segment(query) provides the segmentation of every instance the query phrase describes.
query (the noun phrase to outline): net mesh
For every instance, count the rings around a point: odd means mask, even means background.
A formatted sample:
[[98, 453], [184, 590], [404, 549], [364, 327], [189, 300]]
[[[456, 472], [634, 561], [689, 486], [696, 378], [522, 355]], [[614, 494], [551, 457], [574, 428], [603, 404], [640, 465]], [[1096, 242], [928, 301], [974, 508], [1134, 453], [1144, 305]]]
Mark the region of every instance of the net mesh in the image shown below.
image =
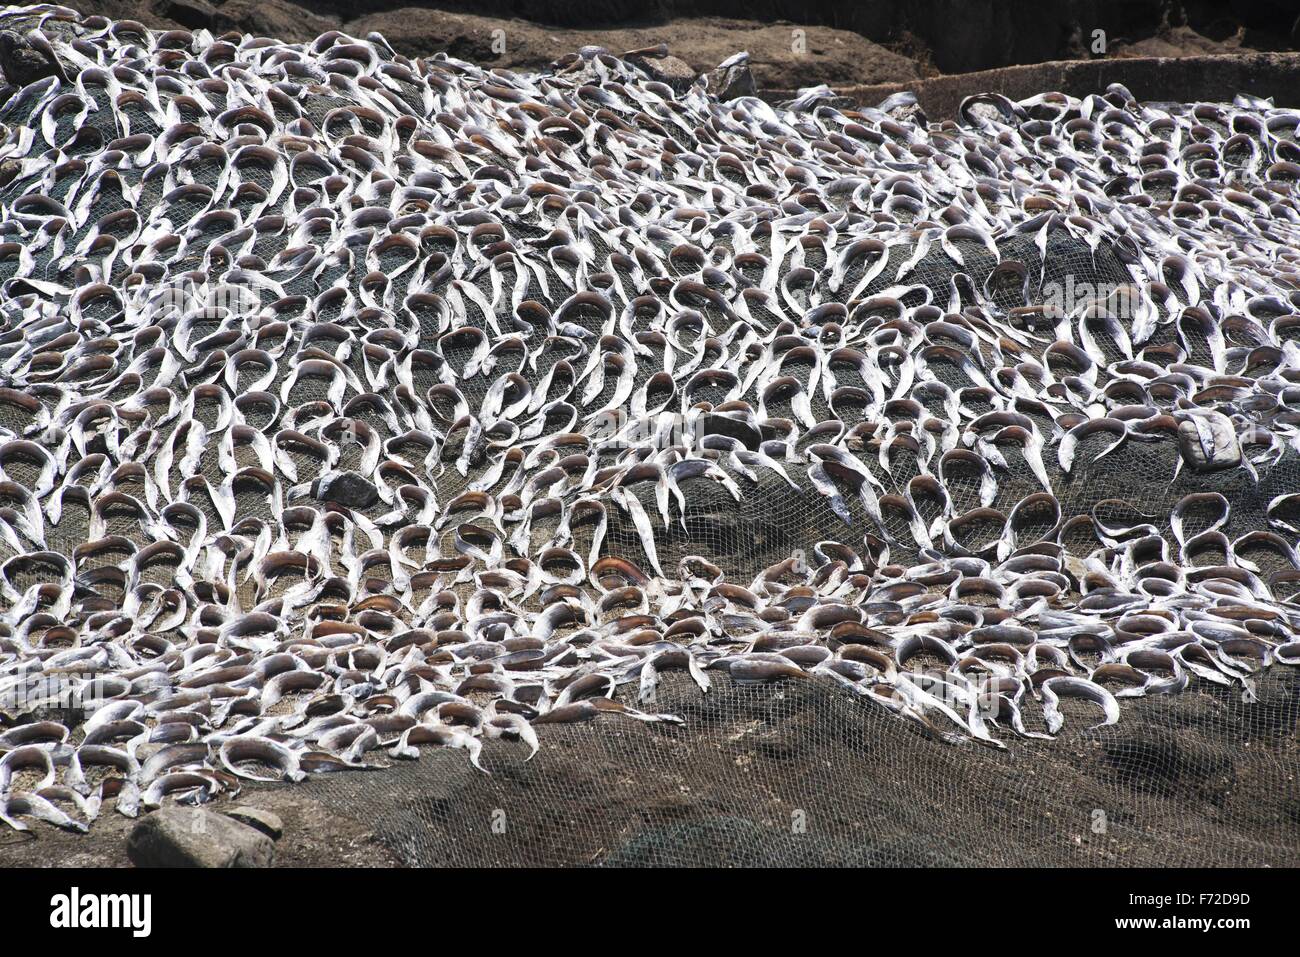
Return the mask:
[[1249, 703], [1230, 690], [1217, 688], [1136, 701], [1120, 726], [1066, 733], [1057, 742], [1018, 742], [1009, 753], [946, 744], [824, 682], [788, 681], [777, 689], [722, 680], [705, 696], [682, 675], [665, 675], [656, 706], [684, 715], [684, 727], [649, 726], [631, 722], [546, 728], [542, 753], [525, 763], [523, 746], [493, 742], [483, 752], [484, 776], [453, 754], [437, 752], [373, 775], [333, 775], [306, 783], [303, 793], [335, 814], [361, 821], [400, 860], [414, 866], [1251, 866], [1294, 866], [1300, 822], [1295, 796], [1300, 688], [1293, 672], [1277, 672], [1260, 683], [1260, 701]]
[[[598, 58], [578, 78], [508, 79], [442, 60], [415, 80], [383, 47], [332, 38], [316, 47], [212, 42], [194, 75], [246, 60], [187, 99], [166, 82], [155, 91], [170, 113], [110, 98], [105, 71], [84, 71], [80, 96], [34, 103], [30, 87], [0, 108], [21, 173], [0, 189], [5, 216], [0, 329], [2, 461], [0, 651], [1, 750], [9, 754], [50, 712], [13, 707], [28, 671], [128, 673], [146, 725], [113, 731], [146, 761], [171, 744], [177, 709], [214, 735], [212, 751], [170, 766], [209, 773], [214, 795], [257, 762], [220, 762], [223, 739], [256, 736], [336, 770], [301, 785], [333, 815], [366, 824], [406, 864], [648, 865], [1291, 864], [1300, 849], [1295, 670], [1259, 667], [1258, 648], [1294, 647], [1295, 543], [1249, 535], [1295, 521], [1284, 502], [1300, 488], [1290, 409], [1292, 325], [1227, 322], [1249, 277], [1237, 267], [1227, 289], [1206, 269], [1198, 301], [1228, 303], [1206, 324], [1172, 314], [1191, 302], [1167, 260], [1142, 279], [1169, 283], [1158, 324], [1133, 347], [1134, 323], [1071, 314], [1067, 329], [1033, 311], [1063, 286], [1113, 290], [1141, 274], [1120, 242], [1090, 243], [1063, 219], [1024, 233], [1025, 209], [996, 231], [997, 254], [930, 221], [978, 198], [970, 177], [938, 178], [960, 161], [982, 175], [1010, 129], [901, 128], [884, 114], [741, 114], [698, 93], [642, 110], [629, 64]], [[1224, 617], [1186, 641], [1205, 656], [1183, 693], [1124, 699], [1124, 720], [1097, 729], [1095, 705], [1062, 699], [1065, 730], [1049, 742], [1040, 685], [1068, 675], [1105, 679], [1117, 648], [1186, 624], [1213, 602]], [[1028, 733], [995, 750], [881, 696], [868, 667], [906, 670], [931, 690], [962, 668], [984, 677], [1013, 662]], [[1281, 453], [1217, 471], [1194, 468], [1169, 431], [1079, 434], [1071, 470], [1056, 453], [1076, 424], [1152, 404], [1173, 415], [1201, 405], [1226, 409], [1245, 448], [1253, 425], [1276, 427]], [[634, 447], [600, 438], [586, 417], [631, 395], [740, 442], [746, 454], [788, 443], [765, 462], [707, 447], [681, 451], [715, 467], [666, 488], [652, 480], [621, 483], [638, 460], [700, 434]], [[545, 723], [565, 688], [619, 658], [598, 643], [673, 641], [707, 665], [711, 689], [669, 666], [654, 683], [628, 665], [591, 697], [623, 706], [593, 723]], [[513, 715], [536, 719], [541, 751], [480, 733], [482, 771], [449, 747], [399, 761], [400, 708], [434, 687], [458, 699], [425, 725], [449, 734]], [[920, 166], [874, 148], [891, 138], [948, 151], [926, 191], [802, 194], [797, 160], [817, 150], [824, 184], [843, 172], [843, 134], [855, 124], [874, 188]], [[226, 306], [152, 310], [131, 292], [185, 274], [201, 285], [265, 274], [283, 283], [269, 312]], [[652, 212], [635, 192], [596, 188], [607, 158], [567, 116], [583, 107], [610, 130], [633, 119], [655, 134], [627, 166], [668, 194]], [[314, 71], [324, 59], [367, 64], [369, 85], [308, 83], [259, 112], [231, 93], [246, 68], [277, 75], [275, 55]], [[122, 56], [127, 87], [178, 79], [107, 28], [74, 25], [56, 16], [45, 32]], [[755, 128], [791, 152], [761, 155], [762, 185], [720, 161], [717, 129], [738, 140]], [[851, 636], [801, 622], [843, 577], [861, 573]], [[505, 146], [465, 120], [505, 116], [499, 81], [541, 98]], [[723, 178], [771, 213], [725, 231], [712, 188]], [[248, 150], [289, 122], [320, 151], [305, 162]], [[856, 258], [830, 289], [844, 238], [887, 237], [884, 268], [859, 288], [876, 254]], [[27, 504], [47, 462], [20, 444], [31, 435], [57, 454], [57, 514], [45, 488], [33, 523]], [[514, 150], [534, 199], [563, 181], [559, 207], [481, 184], [511, 181], [497, 152]], [[1094, 613], [1107, 630], [1034, 640], [1062, 607]], [[279, 652], [323, 681], [267, 703]], [[551, 607], [598, 601], [599, 636], [570, 620], [537, 639]], [[648, 576], [621, 598], [587, 558], [624, 560]], [[345, 504], [319, 484], [360, 472], [376, 495]], [[783, 655], [780, 681], [743, 681], [749, 654]], [[380, 63], [397, 113], [361, 109]], [[966, 635], [1023, 620], [1031, 637], [979, 643]], [[155, 165], [132, 160], [161, 134], [186, 136]], [[633, 291], [646, 297], [614, 334], [600, 303], [627, 306]], [[74, 715], [65, 738], [41, 743], [63, 758], [87, 740]], [[566, 174], [527, 161], [565, 154], [563, 144], [583, 150]], [[777, 230], [776, 174], [800, 211]], [[582, 431], [581, 456], [560, 445], [522, 464], [547, 440]], [[1266, 265], [1278, 289], [1295, 289], [1282, 253]], [[866, 474], [879, 490], [877, 516], [852, 485]], [[752, 410], [756, 426], [704, 415], [729, 407]], [[1269, 640], [1217, 641], [1240, 621]], [[1143, 183], [1153, 204], [1176, 198], [1159, 176]], [[634, 341], [636, 369], [627, 394], [617, 373]], [[0, 800], [38, 786], [21, 767]], [[1195, 371], [1184, 381], [1150, 382], [1166, 365]], [[712, 182], [675, 156], [710, 156]], [[509, 295], [524, 269], [533, 313]], [[929, 626], [953, 643], [895, 638]], [[633, 239], [659, 276], [617, 249]], [[786, 560], [805, 577], [772, 589]], [[485, 259], [508, 240], [529, 256]], [[1024, 670], [1029, 644], [1056, 655]], [[1117, 93], [1115, 112], [1152, 118]], [[966, 455], [935, 454], [957, 432]], [[575, 287], [594, 295], [557, 315]], [[1050, 128], [1081, 121], [1073, 102]], [[841, 334], [870, 361], [834, 349]], [[59, 154], [32, 153], [37, 131]], [[813, 670], [833, 659], [844, 682]], [[1029, 150], [1023, 168], [1050, 167]]]

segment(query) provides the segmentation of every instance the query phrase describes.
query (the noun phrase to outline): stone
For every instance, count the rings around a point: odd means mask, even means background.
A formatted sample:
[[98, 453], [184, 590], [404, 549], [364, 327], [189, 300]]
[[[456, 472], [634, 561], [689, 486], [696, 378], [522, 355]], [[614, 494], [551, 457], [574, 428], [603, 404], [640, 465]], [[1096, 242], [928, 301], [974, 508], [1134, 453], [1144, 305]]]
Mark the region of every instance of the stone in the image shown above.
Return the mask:
[[285, 0], [226, 0], [213, 11], [213, 29], [245, 32], [258, 36], [267, 36], [286, 41], [299, 41], [312, 40], [331, 29], [337, 29], [341, 24], [338, 17], [322, 15]]
[[379, 494], [374, 484], [357, 472], [345, 471], [318, 480], [313, 484], [312, 493], [319, 501], [336, 503], [351, 509], [363, 510], [372, 506], [379, 501]]
[[280, 817], [272, 812], [261, 808], [242, 805], [237, 805], [226, 809], [223, 813], [228, 817], [254, 828], [274, 840], [279, 840], [283, 833], [283, 823]]
[[653, 79], [666, 84], [679, 94], [686, 92], [696, 78], [696, 73], [686, 62], [672, 55], [656, 56], [645, 56], [637, 54], [630, 54], [627, 59]]
[[749, 57], [746, 53], [737, 57], [732, 57], [709, 73], [708, 90], [723, 101], [729, 101], [740, 97], [756, 95], [756, 86], [749, 65]]
[[1233, 422], [1222, 413], [1212, 410], [1196, 409], [1195, 420], [1184, 419], [1178, 423], [1178, 442], [1185, 464], [1198, 471], [1207, 472], [1239, 467], [1242, 460], [1241, 449]]
[[253, 827], [203, 808], [172, 807], [157, 811], [144, 818], [131, 831], [127, 839], [127, 856], [136, 867], [246, 868], [269, 867], [274, 859], [274, 844], [270, 837]]
[[62, 76], [62, 71], [57, 62], [46, 53], [36, 47], [30, 39], [10, 30], [0, 31], [0, 71], [9, 83], [21, 87], [51, 76]]
[[154, 11], [159, 15], [167, 18], [190, 30], [209, 29], [213, 26], [217, 16], [216, 8], [203, 0], [162, 0], [154, 4]]

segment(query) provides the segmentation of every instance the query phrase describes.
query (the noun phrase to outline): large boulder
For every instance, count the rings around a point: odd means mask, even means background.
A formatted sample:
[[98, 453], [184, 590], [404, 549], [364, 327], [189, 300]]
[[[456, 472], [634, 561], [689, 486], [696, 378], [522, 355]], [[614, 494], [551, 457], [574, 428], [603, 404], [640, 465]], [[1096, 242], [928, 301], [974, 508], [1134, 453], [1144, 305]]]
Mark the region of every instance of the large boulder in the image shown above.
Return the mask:
[[47, 44], [34, 35], [25, 36], [11, 30], [2, 30], [0, 34], [0, 71], [8, 83], [21, 87], [51, 76], [67, 77]]
[[271, 838], [253, 827], [203, 808], [172, 807], [157, 811], [140, 821], [127, 838], [127, 856], [136, 867], [252, 868], [270, 866], [274, 856], [274, 844]]
[[747, 51], [730, 57], [708, 74], [708, 90], [722, 101], [729, 101], [740, 97], [756, 95], [756, 85], [749, 64], [749, 55]]
[[625, 54], [625, 58], [639, 68], [652, 79], [666, 84], [679, 94], [684, 93], [696, 79], [696, 73], [686, 62], [668, 53], [666, 44], [652, 51], [635, 51]]

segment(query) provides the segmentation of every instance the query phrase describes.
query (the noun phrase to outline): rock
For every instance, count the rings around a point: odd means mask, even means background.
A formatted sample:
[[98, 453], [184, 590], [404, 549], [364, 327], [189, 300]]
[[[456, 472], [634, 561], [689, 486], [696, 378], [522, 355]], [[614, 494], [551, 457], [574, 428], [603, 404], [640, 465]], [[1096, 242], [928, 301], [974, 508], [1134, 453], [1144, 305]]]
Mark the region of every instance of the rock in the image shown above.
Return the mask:
[[740, 418], [721, 414], [705, 413], [699, 417], [696, 428], [697, 441], [702, 441], [707, 435], [720, 434], [740, 441], [747, 450], [756, 451], [760, 448], [763, 436], [759, 428]]
[[228, 0], [214, 11], [213, 30], [231, 30], [288, 41], [302, 41], [314, 39], [324, 33], [341, 25], [339, 18], [322, 16], [285, 0]]
[[169, 19], [190, 30], [209, 28], [213, 26], [217, 16], [216, 8], [203, 0], [162, 0], [154, 5], [154, 9], [158, 15]]
[[1232, 751], [1220, 744], [1168, 728], [1145, 727], [1139, 732], [1118, 728], [1108, 729], [1102, 743], [1106, 763], [1119, 781], [1136, 790], [1168, 794], [1172, 784], [1183, 794], [1199, 791], [1222, 795], [1224, 786], [1236, 780], [1236, 768]]
[[428, 57], [440, 52], [489, 67], [539, 68], [560, 54], [576, 51], [577, 47], [563, 48], [557, 43], [542, 43], [535, 35], [533, 25], [520, 22], [516, 30], [514, 22], [423, 8], [404, 8], [363, 16], [347, 24], [347, 29], [356, 36], [378, 31], [400, 55]]
[[316, 481], [312, 487], [312, 495], [322, 502], [333, 502], [351, 509], [364, 510], [374, 505], [380, 499], [375, 485], [357, 472], [345, 471]]
[[740, 97], [756, 95], [756, 87], [752, 73], [749, 67], [749, 54], [745, 52], [729, 59], [709, 73], [708, 82], [708, 90], [723, 101], [729, 101]]
[[8, 82], [21, 87], [51, 76], [63, 77], [62, 69], [50, 54], [38, 48], [32, 39], [9, 30], [0, 31], [0, 70]]
[[646, 56], [638, 54], [630, 54], [627, 59], [653, 79], [666, 84], [679, 94], [684, 93], [696, 79], [695, 71], [684, 61], [672, 55], [654, 56]]
[[250, 826], [206, 809], [173, 807], [156, 811], [145, 818], [134, 827], [127, 839], [127, 855], [136, 867], [250, 868], [271, 866], [274, 854], [272, 839]]
[[[939, 76], [915, 82], [878, 84], [844, 88], [858, 103], [870, 105], [905, 88], [915, 93], [930, 120], [954, 119], [962, 102], [975, 90], [997, 90], [1014, 102], [1049, 89], [1082, 98], [1118, 81], [1137, 93], [1143, 101], [1188, 102], [1223, 100], [1226, 90], [1260, 96], [1274, 96], [1277, 107], [1300, 107], [1300, 57], [1290, 53], [1258, 53], [1239, 56], [1193, 56], [1178, 58], [1126, 58], [1034, 64], [959, 76]], [[761, 89], [770, 93], [760, 76]]]
[[1238, 467], [1241, 463], [1242, 455], [1234, 424], [1222, 413], [1213, 410], [1197, 409], [1194, 414], [1186, 411], [1178, 425], [1178, 436], [1179, 448], [1185, 463], [1198, 471], [1206, 472]]
[[279, 816], [269, 811], [260, 808], [241, 805], [237, 805], [227, 809], [223, 812], [226, 816], [256, 829], [274, 840], [279, 840], [283, 833], [283, 823]]

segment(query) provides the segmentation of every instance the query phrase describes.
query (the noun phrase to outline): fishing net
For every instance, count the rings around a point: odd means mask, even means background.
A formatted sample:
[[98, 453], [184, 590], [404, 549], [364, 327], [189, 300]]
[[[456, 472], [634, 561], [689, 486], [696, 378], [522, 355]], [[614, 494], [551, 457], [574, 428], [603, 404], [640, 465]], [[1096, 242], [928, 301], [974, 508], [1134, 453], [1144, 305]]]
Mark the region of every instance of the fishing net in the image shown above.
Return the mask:
[[[1257, 702], [1233, 690], [1202, 686], [1195, 692], [1134, 702], [1121, 725], [1077, 732], [1054, 742], [1018, 742], [1009, 754], [944, 744], [832, 686], [808, 681], [784, 682], [779, 690], [719, 680], [704, 697], [683, 675], [666, 676], [653, 706], [685, 717], [685, 727], [632, 725], [549, 728], [544, 754], [526, 763], [518, 746], [492, 745], [483, 754], [488, 780], [448, 754], [386, 771], [381, 786], [365, 778], [337, 776], [307, 784], [306, 793], [334, 814], [356, 818], [387, 849], [410, 866], [813, 867], [1292, 867], [1300, 857], [1300, 804], [1295, 797], [1300, 761], [1300, 680], [1287, 670], [1260, 681]], [[684, 522], [655, 538], [664, 565], [701, 554], [742, 581], [836, 533], [843, 525], [831, 508], [766, 476], [742, 508], [721, 488], [709, 487], [690, 502]], [[1300, 486], [1294, 455], [1252, 480], [1248, 474], [1183, 475], [1171, 483], [1176, 451], [1167, 446], [1133, 445], [1070, 476], [1053, 475], [1065, 513], [1086, 514], [1104, 500], [1124, 499], [1140, 514], [1167, 519], [1176, 501], [1193, 491], [1215, 490], [1234, 502], [1232, 538], [1265, 526], [1268, 501]], [[1123, 283], [1129, 273], [1104, 252], [1096, 263], [1083, 243], [1055, 245], [1044, 282]], [[615, 522], [609, 531], [610, 551], [645, 561], [638, 534], [627, 522]], [[917, 268], [920, 279], [937, 294], [947, 290], [953, 263], [934, 255]], [[1035, 483], [1024, 468], [1018, 483], [1006, 481], [997, 504], [1010, 509]]]
[[141, 28], [39, 6], [2, 15], [46, 66], [6, 91], [0, 152], [0, 817], [83, 830], [101, 809], [135, 815], [173, 800], [216, 801], [250, 775], [293, 778], [331, 814], [360, 821], [407, 864], [1288, 864], [1300, 846], [1296, 795], [1298, 442], [1295, 115], [1258, 103], [1150, 109], [1115, 87], [1103, 97], [975, 98], [957, 123], [926, 124], [878, 110], [838, 111], [812, 91], [786, 110], [653, 84], [633, 63], [587, 49], [533, 78], [491, 72], [447, 58], [411, 62], [378, 41], [329, 34], [310, 44]]
[[486, 777], [445, 752], [374, 775], [333, 776], [303, 784], [301, 795], [362, 824], [401, 861], [414, 866], [1294, 866], [1298, 850], [1295, 784], [1300, 697], [1294, 673], [1278, 673], [1261, 683], [1258, 703], [1218, 689], [1135, 702], [1120, 725], [1067, 735], [1056, 742], [1023, 742], [1010, 753], [946, 745], [823, 682], [787, 682], [778, 689], [740, 686], [723, 679], [705, 696], [680, 675], [665, 677], [657, 705], [684, 715], [685, 727], [618, 725], [549, 728], [543, 753], [526, 763], [518, 746], [495, 744], [484, 750]]
[[[414, 866], [926, 867], [933, 866], [1293, 866], [1300, 854], [1300, 805], [1294, 797], [1299, 760], [1300, 684], [1293, 673], [1279, 672], [1261, 681], [1256, 702], [1234, 690], [1202, 687], [1195, 693], [1137, 701], [1122, 725], [1076, 733], [1056, 742], [1019, 742], [1011, 754], [945, 744], [830, 685], [787, 681], [777, 690], [719, 680], [705, 697], [683, 675], [665, 677], [653, 706], [685, 717], [686, 727], [634, 725], [549, 728], [544, 755], [526, 763], [518, 746], [496, 744], [485, 750], [486, 779], [452, 755], [438, 754], [386, 771], [381, 784], [368, 777], [338, 776], [309, 783], [305, 791], [334, 814], [355, 818], [404, 863]], [[661, 561], [667, 566], [700, 554], [742, 581], [817, 541], [835, 538], [843, 523], [827, 505], [766, 475], [741, 507], [717, 485], [692, 496], [682, 523], [655, 535]], [[1245, 473], [1185, 474], [1171, 483], [1176, 453], [1170, 446], [1133, 445], [1068, 477], [1053, 473], [1066, 514], [1087, 514], [1101, 501], [1123, 499], [1142, 515], [1167, 518], [1176, 502], [1191, 491], [1218, 491], [1233, 503], [1231, 538], [1266, 526], [1267, 503], [1300, 485], [1294, 455], [1253, 479]], [[1069, 280], [1103, 286], [1127, 283], [1130, 274], [1105, 248], [1094, 255], [1084, 243], [1054, 238], [1040, 286], [1029, 302], [1008, 300], [1005, 307], [1041, 304], [1043, 287]], [[946, 294], [956, 265], [943, 254], [927, 255], [916, 276], [937, 297]], [[608, 532], [609, 552], [645, 561], [637, 531], [621, 519]], [[1009, 508], [1035, 486], [1024, 467], [1000, 488], [999, 506]], [[1018, 241], [1003, 252], [1038, 270], [1043, 262], [1031, 244]], [[962, 252], [978, 261], [974, 277], [981, 286], [993, 264], [980, 247], [963, 243]], [[896, 264], [912, 253], [905, 246], [892, 254]]]

